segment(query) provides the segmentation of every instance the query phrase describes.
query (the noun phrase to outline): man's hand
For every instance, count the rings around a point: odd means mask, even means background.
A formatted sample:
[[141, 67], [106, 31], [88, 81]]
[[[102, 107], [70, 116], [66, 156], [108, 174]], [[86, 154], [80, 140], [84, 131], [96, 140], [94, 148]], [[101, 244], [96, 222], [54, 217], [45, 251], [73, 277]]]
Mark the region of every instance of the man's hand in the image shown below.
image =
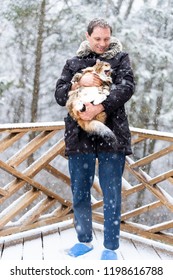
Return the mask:
[[86, 106], [86, 110], [83, 112], [79, 112], [79, 115], [82, 120], [88, 121], [92, 120], [95, 116], [105, 110], [104, 109], [104, 108], [102, 104], [94, 105], [91, 103], [86, 103], [85, 106]]
[[87, 73], [83, 75], [79, 82], [79, 84], [80, 86], [89, 87], [95, 86], [98, 87], [102, 85], [102, 80], [95, 74], [91, 73]]

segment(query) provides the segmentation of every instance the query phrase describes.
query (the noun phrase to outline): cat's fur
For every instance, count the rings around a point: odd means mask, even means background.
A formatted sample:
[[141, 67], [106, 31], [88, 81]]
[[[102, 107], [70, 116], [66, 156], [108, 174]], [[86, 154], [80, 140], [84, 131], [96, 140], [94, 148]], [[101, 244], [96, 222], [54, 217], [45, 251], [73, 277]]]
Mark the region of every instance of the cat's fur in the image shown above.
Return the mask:
[[104, 138], [111, 138], [115, 140], [115, 136], [113, 132], [104, 124], [106, 120], [106, 114], [104, 111], [100, 113], [93, 119], [89, 121], [87, 120], [82, 120], [79, 115], [79, 112], [85, 111], [85, 103], [91, 103], [95, 105], [102, 103], [107, 97], [110, 93], [109, 91], [109, 87], [112, 82], [111, 75], [111, 67], [109, 63], [103, 61], [97, 60], [95, 65], [92, 67], [88, 67], [82, 70], [82, 73], [76, 73], [73, 78], [71, 82], [78, 82], [85, 73], [90, 72], [98, 75], [103, 82], [102, 86], [98, 87], [80, 87], [73, 91], [71, 90], [68, 95], [68, 99], [66, 105], [69, 113], [73, 119], [77, 121], [81, 128], [91, 134], [95, 134], [103, 137]]

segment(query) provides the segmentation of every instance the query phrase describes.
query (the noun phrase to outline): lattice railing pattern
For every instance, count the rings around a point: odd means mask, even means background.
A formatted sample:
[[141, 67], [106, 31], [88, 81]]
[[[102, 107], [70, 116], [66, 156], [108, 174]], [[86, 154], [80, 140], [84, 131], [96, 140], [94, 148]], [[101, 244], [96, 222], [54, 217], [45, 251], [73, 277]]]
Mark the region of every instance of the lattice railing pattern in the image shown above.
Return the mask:
[[[0, 126], [0, 236], [10, 235], [15, 233], [48, 225], [73, 217], [73, 213], [70, 187], [70, 180], [68, 172], [68, 161], [64, 154], [64, 142], [63, 138], [64, 128], [64, 122], [56, 122], [52, 123], [6, 124]], [[153, 239], [168, 243], [173, 245], [173, 197], [173, 169], [165, 170], [166, 167], [171, 165], [173, 146], [173, 134], [135, 128], [131, 128], [134, 155], [126, 157], [126, 165], [124, 173], [122, 193], [123, 197], [121, 229], [125, 231], [140, 235], [144, 237]], [[98, 222], [103, 223], [103, 216], [102, 209], [103, 203], [101, 190], [96, 176], [92, 191], [92, 197], [93, 219]]]

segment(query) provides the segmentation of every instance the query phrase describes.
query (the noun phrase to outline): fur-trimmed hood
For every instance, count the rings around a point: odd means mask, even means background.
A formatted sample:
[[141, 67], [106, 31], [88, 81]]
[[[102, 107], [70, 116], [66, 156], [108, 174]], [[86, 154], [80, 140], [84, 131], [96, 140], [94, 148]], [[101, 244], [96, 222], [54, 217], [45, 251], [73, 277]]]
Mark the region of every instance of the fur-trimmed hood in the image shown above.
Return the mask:
[[[115, 57], [116, 54], [122, 51], [122, 45], [120, 41], [115, 37], [111, 37], [111, 40], [109, 48], [106, 52], [100, 55], [100, 57], [107, 58], [105, 59], [110, 59], [114, 57]], [[89, 42], [86, 40], [82, 42], [78, 50], [77, 51], [77, 56], [80, 57], [84, 57], [88, 55], [93, 52], [90, 47]]]

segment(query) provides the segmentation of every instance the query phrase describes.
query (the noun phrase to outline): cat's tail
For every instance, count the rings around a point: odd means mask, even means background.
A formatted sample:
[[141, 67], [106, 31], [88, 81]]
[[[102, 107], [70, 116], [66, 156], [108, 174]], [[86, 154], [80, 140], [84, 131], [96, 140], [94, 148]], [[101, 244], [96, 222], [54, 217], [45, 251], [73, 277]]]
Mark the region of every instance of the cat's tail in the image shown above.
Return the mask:
[[108, 128], [105, 124], [97, 120], [85, 121], [84, 121], [80, 119], [79, 121], [78, 119], [78, 123], [82, 128], [84, 130], [90, 134], [101, 136], [106, 142], [114, 146], [117, 142], [116, 136], [115, 135], [112, 131], [112, 130]]

